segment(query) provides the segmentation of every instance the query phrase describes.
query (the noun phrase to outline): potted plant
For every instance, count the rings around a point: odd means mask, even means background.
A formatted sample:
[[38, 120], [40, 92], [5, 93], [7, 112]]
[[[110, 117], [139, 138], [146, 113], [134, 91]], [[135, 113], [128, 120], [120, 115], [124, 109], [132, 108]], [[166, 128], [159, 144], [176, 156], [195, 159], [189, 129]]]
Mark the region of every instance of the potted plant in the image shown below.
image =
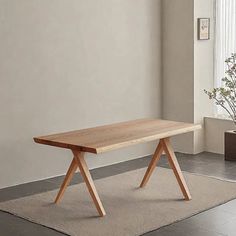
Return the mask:
[[[204, 90], [204, 92], [208, 95], [209, 99], [213, 99], [214, 100], [216, 105], [221, 106], [227, 113], [229, 117], [234, 123], [236, 126], [236, 53], [233, 53], [230, 57], [225, 60], [226, 65], [227, 67], [226, 71], [226, 75], [222, 80], [222, 87], [213, 88], [213, 90], [211, 91]], [[236, 130], [231, 130], [233, 131], [226, 131], [224, 136], [225, 140], [225, 160], [236, 161]]]

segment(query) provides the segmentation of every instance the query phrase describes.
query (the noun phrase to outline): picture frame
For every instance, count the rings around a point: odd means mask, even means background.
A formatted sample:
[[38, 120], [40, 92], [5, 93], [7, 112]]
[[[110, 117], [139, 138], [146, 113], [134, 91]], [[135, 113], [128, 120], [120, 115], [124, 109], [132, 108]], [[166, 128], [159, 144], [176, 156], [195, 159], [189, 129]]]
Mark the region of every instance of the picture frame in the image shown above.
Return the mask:
[[198, 18], [198, 40], [209, 40], [210, 38], [210, 18]]

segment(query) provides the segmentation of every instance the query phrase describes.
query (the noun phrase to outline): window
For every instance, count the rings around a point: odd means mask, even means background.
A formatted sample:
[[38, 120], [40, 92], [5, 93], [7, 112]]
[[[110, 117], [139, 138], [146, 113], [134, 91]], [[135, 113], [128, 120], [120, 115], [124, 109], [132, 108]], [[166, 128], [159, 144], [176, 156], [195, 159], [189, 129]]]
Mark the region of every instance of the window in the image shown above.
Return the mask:
[[[236, 53], [236, 0], [216, 0], [216, 4], [215, 25], [215, 66], [214, 65], [215, 71], [214, 75], [215, 79], [215, 86], [218, 87], [222, 85], [221, 80], [225, 75], [225, 69], [226, 71], [225, 63], [225, 59], [231, 55], [231, 53]], [[224, 115], [225, 111], [220, 107], [216, 107], [216, 111], [217, 115]]]

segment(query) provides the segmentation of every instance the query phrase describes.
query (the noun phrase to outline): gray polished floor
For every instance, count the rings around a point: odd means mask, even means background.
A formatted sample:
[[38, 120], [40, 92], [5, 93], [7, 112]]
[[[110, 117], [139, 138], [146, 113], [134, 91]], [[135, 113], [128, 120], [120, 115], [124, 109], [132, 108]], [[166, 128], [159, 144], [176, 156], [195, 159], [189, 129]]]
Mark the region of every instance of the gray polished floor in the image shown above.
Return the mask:
[[[232, 236], [236, 236], [236, 199], [227, 203], [181, 221], [148, 233], [144, 234], [144, 236], [211, 236], [218, 236], [223, 235]], [[236, 181], [236, 162], [225, 162], [222, 155], [214, 154], [205, 152], [197, 155], [189, 155], [177, 153], [177, 156], [182, 170], [186, 171], [224, 179]], [[0, 212], [0, 235], [3, 236], [55, 236], [66, 235], [50, 229], [27, 221], [4, 212]], [[63, 176], [40, 181], [3, 189], [0, 190], [0, 202], [4, 201], [55, 189], [59, 187], [63, 178]], [[92, 170], [93, 179], [97, 179], [144, 167], [149, 163], [151, 157], [142, 158], [117, 164]], [[77, 173], [70, 184], [76, 184], [83, 181]], [[158, 165], [168, 168], [168, 164], [164, 156]]]

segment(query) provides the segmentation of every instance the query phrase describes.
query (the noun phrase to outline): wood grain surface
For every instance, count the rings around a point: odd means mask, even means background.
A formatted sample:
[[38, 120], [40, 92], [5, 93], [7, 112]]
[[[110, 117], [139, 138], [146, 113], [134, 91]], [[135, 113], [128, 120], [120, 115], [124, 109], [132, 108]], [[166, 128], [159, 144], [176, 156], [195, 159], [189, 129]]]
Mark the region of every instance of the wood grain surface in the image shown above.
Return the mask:
[[125, 122], [91, 128], [79, 130], [56, 134], [38, 137], [33, 138], [35, 142], [38, 143], [65, 148], [87, 152], [96, 153], [100, 153], [140, 143], [151, 141], [168, 137], [193, 131], [201, 128], [201, 126], [197, 124], [178, 122], [165, 120], [155, 119], [139, 119]]

